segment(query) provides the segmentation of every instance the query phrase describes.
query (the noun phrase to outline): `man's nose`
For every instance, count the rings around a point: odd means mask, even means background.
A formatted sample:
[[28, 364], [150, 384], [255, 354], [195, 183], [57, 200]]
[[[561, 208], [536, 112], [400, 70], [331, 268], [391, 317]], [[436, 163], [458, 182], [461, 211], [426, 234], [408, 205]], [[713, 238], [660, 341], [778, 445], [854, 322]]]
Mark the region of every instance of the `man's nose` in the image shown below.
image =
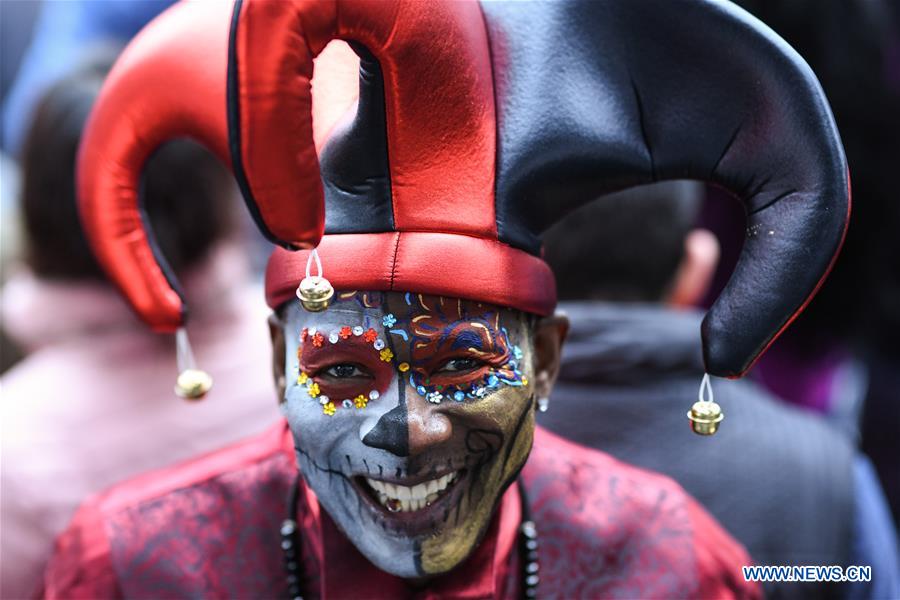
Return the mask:
[[452, 434], [452, 426], [449, 418], [438, 410], [437, 406], [417, 397], [413, 397], [383, 415], [372, 429], [363, 438], [363, 443], [371, 447], [382, 449], [402, 457], [413, 456], [424, 452], [432, 447], [448, 441]]
[[414, 456], [424, 452], [433, 447], [448, 441], [452, 434], [452, 426], [449, 418], [435, 404], [428, 402], [421, 398], [414, 398], [409, 402], [408, 417], [409, 441], [409, 455]]

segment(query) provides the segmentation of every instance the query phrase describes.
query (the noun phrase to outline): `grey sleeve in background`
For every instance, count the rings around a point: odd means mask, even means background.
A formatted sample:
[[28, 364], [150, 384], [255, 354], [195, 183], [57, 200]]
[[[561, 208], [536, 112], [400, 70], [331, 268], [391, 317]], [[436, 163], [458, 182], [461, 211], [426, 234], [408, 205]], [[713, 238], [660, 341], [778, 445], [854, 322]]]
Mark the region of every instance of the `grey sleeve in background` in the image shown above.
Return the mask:
[[852, 557], [852, 565], [870, 565], [872, 569], [872, 582], [855, 582], [848, 585], [848, 598], [877, 600], [900, 599], [900, 556], [898, 550], [896, 531], [882, 490], [869, 459], [860, 453], [855, 459], [853, 472], [856, 506], [855, 505]]

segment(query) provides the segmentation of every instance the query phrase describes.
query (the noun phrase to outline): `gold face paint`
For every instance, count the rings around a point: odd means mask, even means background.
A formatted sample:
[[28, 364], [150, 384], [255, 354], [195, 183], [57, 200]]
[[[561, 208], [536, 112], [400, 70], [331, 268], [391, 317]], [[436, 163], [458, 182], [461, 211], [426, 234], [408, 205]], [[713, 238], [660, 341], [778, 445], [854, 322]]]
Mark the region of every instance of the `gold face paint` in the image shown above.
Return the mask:
[[[450, 570], [463, 561], [477, 546], [489, 525], [494, 511], [504, 491], [515, 479], [525, 462], [532, 447], [534, 428], [533, 399], [526, 388], [507, 388], [472, 404], [455, 407], [455, 417], [460, 428], [464, 428], [468, 450], [476, 449], [478, 457], [467, 476], [469, 488], [462, 500], [447, 519], [448, 524], [439, 533], [421, 543], [421, 566], [424, 573], [442, 573]], [[530, 361], [530, 352], [526, 351], [526, 361]]]

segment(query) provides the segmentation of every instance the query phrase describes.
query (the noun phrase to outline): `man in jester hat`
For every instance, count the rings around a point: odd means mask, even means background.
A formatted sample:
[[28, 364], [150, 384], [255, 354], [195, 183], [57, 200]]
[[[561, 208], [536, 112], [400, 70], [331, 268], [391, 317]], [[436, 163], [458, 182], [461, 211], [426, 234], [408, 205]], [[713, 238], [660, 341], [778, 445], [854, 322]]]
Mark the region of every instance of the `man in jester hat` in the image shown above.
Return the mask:
[[[131, 43], [110, 76], [89, 125], [80, 158], [79, 185], [83, 222], [100, 261], [141, 317], [158, 332], [177, 332], [184, 351], [185, 307], [140, 217], [139, 176], [145, 160], [163, 142], [182, 135], [198, 139], [230, 165], [263, 234], [277, 245], [266, 272], [275, 383], [284, 421], [262, 437], [121, 485], [86, 503], [59, 541], [45, 579], [45, 596], [475, 598], [514, 597], [758, 597], [759, 589], [740, 575], [750, 558], [697, 503], [671, 481], [562, 440], [535, 427], [535, 412], [550, 395], [568, 322], [554, 313], [556, 286], [540, 254], [540, 233], [570, 210], [604, 193], [657, 180], [694, 177], [730, 189], [747, 207], [748, 227], [740, 264], [703, 323], [705, 367], [712, 376], [739, 377], [803, 308], [826, 275], [842, 241], [849, 213], [848, 173], [839, 138], [825, 98], [808, 65], [772, 31], [733, 5], [705, 0], [542, 3], [332, 0], [327, 2], [244, 0], [234, 3], [179, 3], [155, 20]], [[359, 58], [359, 99], [316, 151], [312, 128], [312, 60], [334, 38], [348, 41]], [[707, 398], [689, 410], [694, 430], [728, 432], [719, 407]], [[184, 396], [201, 396], [212, 381], [185, 358], [177, 389]]]

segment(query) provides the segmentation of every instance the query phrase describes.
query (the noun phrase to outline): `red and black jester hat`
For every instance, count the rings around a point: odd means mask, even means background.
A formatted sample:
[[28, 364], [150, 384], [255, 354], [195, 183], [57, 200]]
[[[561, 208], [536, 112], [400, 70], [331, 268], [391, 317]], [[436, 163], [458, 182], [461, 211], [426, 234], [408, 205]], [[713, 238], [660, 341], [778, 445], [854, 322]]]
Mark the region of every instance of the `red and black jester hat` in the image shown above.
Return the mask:
[[[79, 164], [79, 191], [84, 224], [100, 261], [142, 318], [157, 331], [171, 331], [183, 324], [184, 306], [142, 220], [138, 184], [145, 159], [162, 143], [179, 135], [197, 138], [231, 165], [253, 216], [265, 236], [278, 245], [267, 268], [266, 293], [271, 307], [290, 300], [305, 270], [309, 248], [317, 247], [335, 288], [409, 291], [462, 297], [547, 315], [556, 303], [552, 274], [540, 257], [540, 233], [569, 211], [603, 193], [669, 178], [699, 179], [721, 185], [743, 200], [748, 214], [747, 237], [734, 275], [702, 324], [707, 371], [718, 376], [740, 377], [808, 302], [832, 266], [846, 230], [850, 204], [847, 165], [832, 115], [816, 78], [800, 56], [763, 24], [732, 4], [702, 0], [531, 2], [465, 2], [453, 0], [240, 0], [233, 5], [197, 3], [178, 4], [155, 20], [134, 40], [112, 72], [90, 121]], [[311, 122], [312, 59], [333, 39], [348, 40], [360, 56], [359, 103], [335, 129], [318, 157]]]

